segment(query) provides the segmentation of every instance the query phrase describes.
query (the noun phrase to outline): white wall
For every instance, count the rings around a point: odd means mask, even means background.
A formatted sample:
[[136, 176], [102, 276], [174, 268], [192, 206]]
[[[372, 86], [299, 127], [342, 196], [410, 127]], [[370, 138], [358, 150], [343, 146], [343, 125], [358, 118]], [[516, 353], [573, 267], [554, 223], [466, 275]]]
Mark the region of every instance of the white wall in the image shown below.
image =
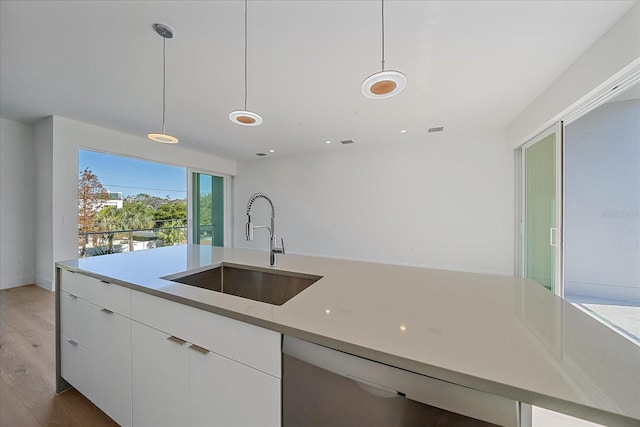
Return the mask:
[[566, 127], [565, 136], [565, 293], [629, 300], [640, 304], [640, 99], [607, 103]]
[[35, 186], [35, 203], [36, 207], [35, 220], [35, 244], [36, 252], [35, 269], [36, 275], [35, 280], [36, 284], [47, 289], [52, 289], [52, 277], [53, 241], [52, 237], [54, 224], [51, 219], [53, 196], [53, 118], [49, 117], [35, 124], [35, 168], [34, 172]]
[[[36, 124], [36, 165], [42, 169], [41, 178], [36, 178], [39, 184], [36, 201], [38, 210], [38, 221], [42, 221], [43, 234], [38, 233], [38, 245], [42, 245], [37, 262], [38, 283], [53, 290], [54, 262], [78, 257], [77, 235], [78, 224], [77, 215], [78, 150], [83, 148], [195, 168], [213, 173], [236, 175], [236, 162], [229, 160], [184, 149], [179, 146], [159, 144], [139, 137], [55, 116]], [[47, 178], [50, 183], [47, 187]]]
[[34, 142], [33, 127], [22, 123], [0, 118], [0, 276], [0, 289], [9, 288], [34, 282], [35, 249], [34, 242], [34, 205], [35, 201], [34, 186]]
[[[272, 197], [276, 208], [276, 227], [289, 252], [488, 273], [513, 275], [513, 195], [514, 189], [513, 152], [507, 148], [504, 132], [455, 137], [442, 134], [419, 143], [401, 143], [378, 147], [330, 146], [325, 151], [281, 158], [269, 157], [239, 163], [235, 186], [235, 243], [237, 247], [268, 248], [268, 233], [264, 230], [256, 230], [254, 242], [248, 243], [244, 238], [246, 203], [252, 193], [262, 191]], [[255, 224], [268, 224], [268, 204], [263, 200], [256, 200], [252, 219]]]
[[633, 65], [637, 66], [640, 56], [640, 2], [632, 8], [589, 49], [508, 126], [507, 133], [509, 146], [515, 148], [565, 117], [568, 112], [597, 93], [606, 89], [612, 77]]

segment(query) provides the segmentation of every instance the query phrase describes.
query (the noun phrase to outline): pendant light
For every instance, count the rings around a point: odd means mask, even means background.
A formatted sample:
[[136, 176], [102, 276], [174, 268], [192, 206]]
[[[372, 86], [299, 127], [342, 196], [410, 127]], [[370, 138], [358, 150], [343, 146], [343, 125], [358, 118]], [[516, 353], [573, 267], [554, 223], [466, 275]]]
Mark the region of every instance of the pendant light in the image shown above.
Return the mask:
[[229, 113], [229, 118], [233, 123], [244, 126], [259, 126], [262, 122], [262, 117], [257, 113], [247, 110], [247, 47], [248, 43], [247, 28], [247, 11], [248, 7], [247, 0], [245, 0], [244, 23], [244, 92], [244, 110], [236, 110]]
[[153, 25], [154, 30], [163, 38], [163, 75], [162, 98], [162, 133], [149, 133], [148, 138], [153, 141], [162, 143], [173, 144], [178, 143], [178, 138], [170, 135], [166, 134], [165, 130], [166, 90], [166, 38], [173, 38], [173, 31], [168, 25], [157, 23]]
[[384, 0], [381, 0], [382, 6], [381, 18], [382, 24], [382, 58], [381, 65], [382, 71], [376, 73], [368, 77], [362, 84], [362, 92], [364, 96], [374, 99], [382, 99], [391, 97], [401, 92], [406, 87], [406, 76], [400, 72], [391, 70], [385, 70], [385, 37], [384, 6]]

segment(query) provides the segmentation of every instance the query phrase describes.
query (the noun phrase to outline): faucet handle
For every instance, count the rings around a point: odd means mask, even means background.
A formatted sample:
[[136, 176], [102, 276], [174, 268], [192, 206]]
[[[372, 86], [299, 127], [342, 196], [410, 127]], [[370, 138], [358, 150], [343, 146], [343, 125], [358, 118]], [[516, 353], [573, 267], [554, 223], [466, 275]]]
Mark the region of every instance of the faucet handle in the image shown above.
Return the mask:
[[282, 246], [280, 247], [273, 247], [272, 252], [274, 254], [285, 254], [284, 240], [281, 237], [281, 242]]
[[247, 222], [245, 228], [246, 236], [246, 240], [248, 241], [252, 241], [253, 239], [253, 234], [254, 228], [253, 223], [249, 222]]

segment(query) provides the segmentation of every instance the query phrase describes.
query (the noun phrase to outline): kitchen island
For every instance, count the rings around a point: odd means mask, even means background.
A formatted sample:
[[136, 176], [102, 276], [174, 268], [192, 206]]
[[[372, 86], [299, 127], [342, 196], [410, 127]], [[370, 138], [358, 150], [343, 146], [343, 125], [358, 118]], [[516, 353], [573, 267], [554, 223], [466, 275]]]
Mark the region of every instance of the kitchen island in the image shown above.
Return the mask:
[[[183, 245], [137, 252], [57, 262], [57, 284], [64, 270], [76, 272], [144, 294], [181, 304], [350, 354], [483, 392], [609, 425], [640, 425], [640, 348], [532, 281], [517, 278], [296, 255], [280, 256], [276, 268], [268, 267], [268, 254], [260, 251], [193, 245]], [[204, 271], [220, 264], [248, 266], [322, 277], [318, 281], [282, 305], [274, 305], [174, 282], [165, 278], [180, 273]], [[58, 320], [58, 392], [69, 385], [60, 377], [60, 324]], [[58, 289], [57, 295], [58, 317], [60, 321], [60, 293]]]

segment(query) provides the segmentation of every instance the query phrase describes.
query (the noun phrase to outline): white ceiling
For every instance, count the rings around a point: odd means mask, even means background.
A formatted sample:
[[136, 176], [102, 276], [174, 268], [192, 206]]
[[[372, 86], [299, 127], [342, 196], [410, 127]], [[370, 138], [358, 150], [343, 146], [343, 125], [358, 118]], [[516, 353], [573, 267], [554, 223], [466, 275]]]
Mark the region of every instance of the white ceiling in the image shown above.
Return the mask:
[[426, 128], [445, 125], [445, 132], [458, 133], [503, 129], [533, 100], [637, 2], [631, 1], [386, 1], [386, 68], [403, 71], [409, 79], [406, 90], [394, 98], [379, 100], [366, 99], [360, 92], [361, 81], [380, 69], [380, 1], [249, 1], [249, 79], [248, 108], [263, 115], [264, 125], [250, 129], [229, 122], [228, 112], [243, 108], [244, 91], [243, 80], [243, 1], [0, 1], [0, 116], [13, 120], [32, 121], [54, 114], [144, 137], [161, 129], [162, 40], [151, 27], [155, 22], [171, 25], [176, 36], [167, 42], [167, 132], [180, 138], [182, 147], [239, 160], [273, 148], [276, 156], [332, 148], [323, 142], [352, 139], [359, 145], [427, 140], [437, 134], [427, 134]]

